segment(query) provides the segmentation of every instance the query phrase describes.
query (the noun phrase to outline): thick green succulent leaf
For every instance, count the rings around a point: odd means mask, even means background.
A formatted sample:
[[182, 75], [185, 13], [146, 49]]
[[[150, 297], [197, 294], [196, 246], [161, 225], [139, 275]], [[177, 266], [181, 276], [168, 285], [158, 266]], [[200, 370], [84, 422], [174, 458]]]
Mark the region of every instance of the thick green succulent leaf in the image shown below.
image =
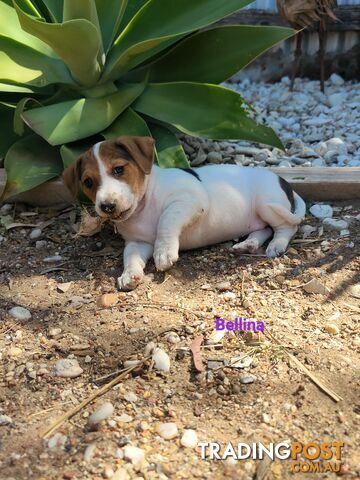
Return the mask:
[[128, 108], [104, 131], [101, 134], [106, 140], [114, 138], [125, 135], [142, 136], [151, 136], [151, 133], [148, 127], [146, 122], [135, 112], [130, 108]]
[[6, 153], [11, 145], [16, 142], [19, 138], [15, 133], [13, 129], [13, 123], [16, 105], [12, 105], [0, 102], [0, 159], [5, 157]]
[[98, 17], [97, 13], [95, 0], [64, 0], [63, 17], [63, 23], [70, 20], [81, 19], [85, 19], [91, 22], [97, 27], [99, 26]]
[[61, 145], [60, 152], [63, 164], [64, 169], [73, 164], [77, 160], [76, 159], [95, 144], [89, 140], [84, 140], [84, 141], [72, 143], [65, 145]]
[[32, 0], [36, 3], [38, 10], [42, 12], [46, 10], [47, 14], [53, 23], [61, 23], [63, 20], [63, 8], [64, 0]]
[[45, 43], [39, 39], [28, 33], [22, 29], [19, 21], [18, 16], [14, 7], [7, 4], [0, 0], [0, 34], [8, 37], [18, 42], [28, 46], [38, 51], [50, 56], [53, 55], [52, 49]]
[[122, 19], [119, 30], [119, 33], [124, 30], [127, 25], [131, 20], [137, 13], [149, 0], [129, 0]]
[[47, 23], [41, 21], [25, 13], [15, 3], [21, 26], [25, 31], [39, 38], [49, 45], [63, 60], [68, 66], [76, 80], [85, 86], [93, 86], [99, 78], [101, 70], [100, 65], [97, 59], [101, 46], [101, 41], [99, 33], [97, 29], [90, 21], [83, 19], [71, 20], [61, 24]]
[[105, 68], [104, 80], [117, 78], [128, 71], [185, 36], [218, 20], [242, 8], [251, 2], [251, 0], [228, 0], [224, 2], [216, 0], [172, 0], [150, 0], [137, 13], [116, 40], [110, 52]]
[[26, 111], [22, 116], [26, 124], [37, 133], [45, 139], [52, 145], [56, 145], [63, 144], [81, 139], [99, 133], [110, 125], [142, 92], [144, 88], [144, 84], [138, 84], [132, 85], [123, 85], [118, 88], [118, 92], [114, 94], [99, 98], [84, 98], [55, 104]]
[[139, 112], [161, 121], [172, 125], [182, 132], [195, 136], [199, 136], [214, 139], [240, 139], [262, 143], [280, 148], [284, 148], [281, 141], [272, 129], [256, 123], [244, 108], [244, 102], [241, 96], [234, 91], [215, 85], [184, 82], [163, 84], [149, 84], [141, 96], [132, 107]]
[[262, 53], [277, 43], [295, 34], [294, 30], [287, 28], [267, 26], [252, 26], [240, 25], [220, 27], [198, 33], [183, 40], [169, 52], [151, 65], [149, 80], [154, 83], [181, 81], [203, 82], [217, 84], [226, 80], [242, 69]]
[[[113, 41], [116, 37], [126, 8], [128, 4], [128, 0], [95, 0], [98, 15], [100, 24], [100, 28], [102, 33], [102, 38], [103, 42], [104, 50], [107, 53], [110, 48], [111, 48]], [[130, 4], [134, 2], [130, 0]]]
[[0, 35], [0, 81], [24, 84], [35, 87], [43, 87], [52, 84], [58, 83], [75, 84], [65, 64], [59, 59], [52, 57], [33, 49], [10, 38]]
[[16, 142], [9, 150], [5, 159], [5, 167], [7, 175], [7, 183], [1, 199], [4, 200], [12, 196], [28, 190], [37, 186], [61, 174], [63, 167], [59, 151], [59, 148], [51, 147], [47, 142], [37, 135], [30, 135]]
[[[41, 14], [35, 3], [30, 0], [17, 0], [17, 2], [21, 9], [25, 12], [36, 17], [41, 17]], [[9, 1], [6, 0], [6, 3], [12, 7], [13, 7], [13, 0], [9, 0]]]
[[9, 84], [4, 83], [0, 82], [0, 91], [1, 93], [5, 92], [12, 93], [34, 93], [34, 90], [30, 88], [25, 87], [21, 85]]
[[190, 165], [182, 146], [174, 133], [167, 128], [161, 125], [153, 123], [148, 124], [152, 135], [156, 142], [157, 158], [157, 162], [161, 168], [179, 167], [182, 168], [189, 168]]

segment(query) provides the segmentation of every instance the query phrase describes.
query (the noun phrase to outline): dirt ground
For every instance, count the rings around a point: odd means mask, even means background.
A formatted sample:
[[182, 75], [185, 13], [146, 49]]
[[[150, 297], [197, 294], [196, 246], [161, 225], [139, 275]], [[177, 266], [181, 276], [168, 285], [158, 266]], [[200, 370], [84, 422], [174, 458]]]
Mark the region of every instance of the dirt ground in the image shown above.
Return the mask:
[[[151, 479], [294, 479], [291, 460], [270, 462], [249, 460], [243, 461], [201, 460], [199, 448], [185, 448], [179, 443], [184, 429], [195, 429], [199, 441], [227, 443], [278, 442], [286, 440], [302, 442], [344, 442], [341, 477], [347, 479], [360, 478], [360, 442], [359, 337], [360, 301], [352, 287], [359, 283], [360, 223], [360, 204], [337, 203], [334, 217], [350, 219], [350, 236], [340, 237], [338, 232], [322, 232], [317, 229], [306, 240], [299, 232], [287, 254], [279, 259], [270, 260], [263, 256], [237, 256], [229, 251], [230, 243], [180, 254], [179, 263], [166, 274], [156, 272], [153, 263], [148, 264], [146, 281], [133, 293], [116, 292], [116, 277], [121, 273], [123, 244], [109, 226], [91, 238], [78, 237], [73, 233], [74, 211], [48, 212], [19, 206], [9, 212], [13, 222], [36, 224], [49, 220], [50, 224], [42, 226], [42, 237], [30, 240], [31, 227], [0, 228], [0, 313], [0, 478], [4, 480]], [[144, 358], [144, 347], [152, 340], [171, 356], [170, 373], [158, 372], [148, 361], [70, 419], [63, 422], [48, 440], [41, 436], [56, 419], [113, 379], [127, 360]], [[214, 346], [205, 344], [213, 330], [216, 315], [230, 320], [233, 315], [254, 318], [265, 323], [265, 335], [229, 332]], [[57, 360], [71, 356], [79, 362], [83, 373], [75, 378], [62, 378], [53, 373]], [[88, 427], [88, 415], [109, 400], [115, 409], [112, 415], [92, 429]], [[205, 337], [201, 354], [206, 370], [200, 373], [195, 370], [189, 347], [197, 335]], [[312, 382], [304, 371], [289, 358], [289, 352], [312, 374], [343, 398], [338, 404]], [[136, 466], [122, 456], [125, 444], [142, 448], [146, 459]], [[176, 422], [179, 434], [169, 441], [156, 433], [160, 423]], [[315, 278], [330, 291], [324, 295], [305, 292], [303, 285]], [[96, 302], [103, 293], [116, 293], [119, 302], [111, 308], [101, 308]], [[8, 313], [13, 306], [23, 306], [31, 312], [32, 319], [24, 321], [17, 320]], [[226, 366], [226, 361], [246, 354], [253, 359], [245, 369]], [[338, 474], [298, 474], [299, 478], [337, 478]], [[321, 221], [308, 215], [305, 224], [321, 227]], [[56, 263], [45, 263], [43, 258], [55, 255], [63, 257]], [[251, 374], [253, 383], [240, 383]]]

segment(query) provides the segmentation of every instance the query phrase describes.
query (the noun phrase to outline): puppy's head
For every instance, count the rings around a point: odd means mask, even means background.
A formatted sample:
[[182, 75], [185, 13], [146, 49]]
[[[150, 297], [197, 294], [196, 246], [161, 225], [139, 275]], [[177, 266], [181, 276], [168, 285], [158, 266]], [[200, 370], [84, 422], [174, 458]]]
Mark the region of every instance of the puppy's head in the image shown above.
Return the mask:
[[137, 207], [144, 193], [146, 175], [150, 174], [154, 158], [154, 140], [150, 137], [123, 136], [115, 140], [100, 142], [86, 152], [71, 166], [66, 169], [63, 174], [64, 182], [75, 197], [78, 195], [81, 184], [85, 195], [94, 202], [97, 213], [102, 217], [123, 221], [130, 217]]

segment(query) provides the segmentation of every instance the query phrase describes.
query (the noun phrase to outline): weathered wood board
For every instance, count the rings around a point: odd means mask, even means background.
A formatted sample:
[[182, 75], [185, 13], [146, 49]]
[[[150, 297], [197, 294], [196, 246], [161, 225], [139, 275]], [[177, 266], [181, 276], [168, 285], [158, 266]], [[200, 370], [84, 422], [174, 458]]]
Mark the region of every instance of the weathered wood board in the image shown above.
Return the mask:
[[[337, 167], [329, 168], [311, 167], [307, 168], [303, 167], [284, 168], [272, 167], [271, 170], [282, 177], [290, 183], [296, 192], [306, 200], [314, 200], [323, 201], [360, 199], [360, 167]], [[61, 207], [74, 203], [71, 195], [65, 187], [61, 179], [57, 179], [46, 183], [29, 191], [12, 198], [7, 202], [22, 202], [30, 205], [42, 207]], [[0, 168], [0, 192], [4, 188], [6, 179], [5, 171]]]

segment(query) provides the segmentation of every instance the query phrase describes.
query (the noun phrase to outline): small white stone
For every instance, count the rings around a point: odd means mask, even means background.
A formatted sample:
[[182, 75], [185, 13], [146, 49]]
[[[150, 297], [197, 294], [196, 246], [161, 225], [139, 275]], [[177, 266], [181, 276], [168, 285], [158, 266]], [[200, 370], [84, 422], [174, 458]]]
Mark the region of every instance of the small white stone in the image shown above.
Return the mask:
[[132, 465], [138, 466], [142, 463], [145, 458], [145, 451], [140, 448], [130, 445], [126, 445], [124, 448], [124, 457], [125, 459], [131, 461]]
[[94, 456], [96, 451], [96, 445], [94, 442], [86, 447], [84, 454], [84, 461], [86, 462], [90, 462]]
[[169, 440], [174, 438], [179, 435], [178, 434], [178, 429], [176, 424], [171, 422], [169, 423], [160, 423], [157, 429], [157, 433], [163, 438], [167, 440]]
[[64, 435], [58, 432], [59, 433], [55, 433], [47, 442], [47, 445], [50, 450], [63, 450], [67, 441], [67, 437]]
[[329, 81], [330, 81], [332, 85], [337, 86], [342, 86], [345, 82], [343, 78], [339, 75], [335, 73], [334, 73], [330, 76]]
[[119, 468], [115, 473], [111, 479], [112, 480], [129, 480], [130, 478], [128, 472], [123, 468]]
[[13, 423], [12, 418], [10, 416], [6, 415], [0, 415], [0, 426], [9, 425]]
[[59, 255], [53, 255], [55, 256], [50, 256], [43, 259], [44, 262], [47, 263], [54, 263], [58, 262], [63, 261], [63, 257]]
[[147, 357], [151, 355], [156, 347], [156, 343], [154, 342], [150, 342], [145, 346], [144, 353], [145, 357]]
[[348, 223], [344, 220], [341, 219], [325, 218], [323, 222], [323, 225], [325, 229], [330, 230], [334, 230], [339, 231], [344, 230], [348, 228]]
[[349, 290], [350, 291], [350, 295], [356, 298], [360, 299], [360, 283], [359, 283], [351, 286]]
[[270, 416], [266, 413], [263, 413], [262, 416], [263, 422], [267, 424], [269, 424], [271, 419], [270, 420]]
[[54, 366], [54, 372], [56, 376], [67, 378], [74, 378], [80, 376], [83, 372], [83, 370], [76, 359], [70, 359], [66, 358], [68, 359], [62, 359], [58, 360]]
[[318, 294], [325, 295], [329, 293], [329, 291], [320, 281], [315, 278], [312, 279], [312, 280], [303, 286], [303, 289], [308, 293]]
[[339, 327], [335, 324], [331, 323], [327, 323], [324, 327], [324, 329], [327, 333], [331, 334], [335, 334], [335, 335], [340, 333], [340, 331]]
[[154, 361], [155, 367], [156, 369], [161, 371], [168, 372], [170, 371], [170, 359], [167, 353], [163, 350], [159, 348], [156, 348], [152, 356], [152, 360]]
[[15, 306], [17, 307], [14, 307], [9, 310], [9, 314], [14, 318], [20, 321], [25, 321], [30, 320], [32, 316], [30, 312], [30, 311], [25, 308], [20, 306]]
[[337, 153], [339, 155], [346, 155], [348, 152], [347, 147], [345, 143], [341, 138], [335, 137], [327, 141], [326, 142], [328, 152], [333, 151]]
[[129, 402], [134, 402], [134, 403], [138, 401], [138, 396], [133, 392], [129, 392], [124, 395], [124, 399], [128, 401]]
[[331, 218], [333, 215], [333, 210], [331, 206], [329, 205], [314, 204], [310, 209], [310, 213], [315, 217], [321, 219], [327, 218]]
[[133, 421], [133, 417], [125, 413], [119, 416], [116, 416], [115, 419], [117, 422], [126, 423], [131, 423]]
[[335, 93], [328, 96], [328, 102], [331, 107], [337, 107], [343, 105], [343, 104], [346, 100], [347, 96], [345, 92], [338, 92], [340, 93]]
[[212, 332], [208, 338], [206, 343], [209, 345], [212, 345], [217, 344], [221, 341], [228, 331], [225, 329], [223, 330], [216, 330], [212, 331]]
[[198, 443], [198, 439], [196, 431], [195, 431], [191, 429], [185, 429], [182, 436], [180, 442], [183, 447], [190, 448], [194, 448], [196, 447]]
[[317, 230], [317, 228], [310, 225], [302, 225], [300, 228], [300, 232], [301, 232], [304, 239], [309, 237], [311, 234]]
[[92, 427], [93, 426], [110, 417], [114, 412], [114, 407], [111, 402], [105, 402], [96, 409], [88, 419], [88, 425]]
[[37, 228], [33, 229], [30, 233], [30, 239], [33, 240], [40, 238], [42, 234], [42, 230], [40, 228]]

